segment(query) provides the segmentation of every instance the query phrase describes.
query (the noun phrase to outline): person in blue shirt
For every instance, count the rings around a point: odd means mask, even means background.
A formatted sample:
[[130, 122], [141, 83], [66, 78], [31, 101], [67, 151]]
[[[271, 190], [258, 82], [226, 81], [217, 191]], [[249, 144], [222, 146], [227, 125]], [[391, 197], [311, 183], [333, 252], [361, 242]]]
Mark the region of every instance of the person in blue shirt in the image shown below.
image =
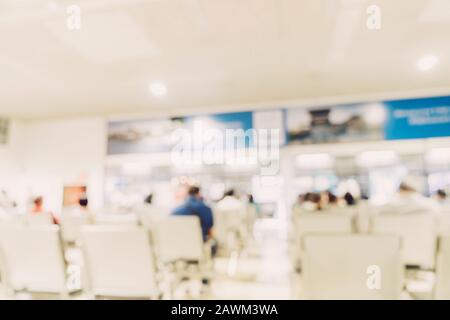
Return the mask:
[[[206, 205], [203, 201], [203, 199], [200, 194], [200, 188], [196, 186], [191, 186], [188, 190], [187, 198], [184, 203], [180, 206], [174, 209], [172, 215], [188, 216], [190, 215], [199, 216], [202, 232], [203, 242], [210, 241], [211, 256], [214, 257], [217, 251], [217, 244], [212, 237], [213, 218], [213, 214], [211, 208]], [[207, 277], [202, 280], [203, 285], [208, 286], [210, 281]]]
[[182, 205], [174, 209], [172, 213], [174, 215], [194, 215], [199, 217], [201, 225], [203, 241], [205, 242], [210, 239], [212, 235], [211, 231], [213, 226], [213, 216], [211, 208], [204, 203], [202, 198], [200, 194], [200, 188], [196, 186], [189, 187], [187, 199], [185, 201]]

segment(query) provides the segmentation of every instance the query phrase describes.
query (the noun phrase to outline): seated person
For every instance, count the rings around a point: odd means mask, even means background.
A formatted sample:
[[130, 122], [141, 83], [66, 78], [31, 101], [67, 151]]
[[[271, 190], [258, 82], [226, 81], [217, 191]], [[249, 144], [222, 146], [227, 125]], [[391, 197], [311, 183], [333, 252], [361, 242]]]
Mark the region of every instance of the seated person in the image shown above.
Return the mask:
[[225, 192], [223, 197], [217, 204], [217, 209], [225, 211], [229, 210], [232, 211], [238, 211], [242, 213], [244, 209], [244, 203], [239, 200], [235, 195], [235, 190], [231, 189]]
[[[182, 205], [174, 209], [172, 213], [174, 215], [186, 216], [193, 215], [199, 217], [201, 226], [202, 232], [203, 241], [205, 242], [212, 239], [211, 250], [211, 255], [215, 256], [217, 249], [217, 245], [212, 238], [213, 216], [211, 208], [204, 203], [200, 193], [200, 188], [195, 186], [191, 186], [188, 190], [187, 197]], [[209, 279], [205, 278], [201, 280], [204, 285], [209, 285]]]
[[147, 195], [144, 200], [144, 204], [147, 205], [152, 205], [153, 195], [152, 193], [151, 193]]
[[319, 195], [320, 198], [319, 203], [319, 209], [322, 210], [332, 208], [338, 205], [338, 199], [331, 191], [327, 190], [328, 191], [322, 191]]
[[95, 221], [93, 213], [90, 210], [88, 206], [89, 202], [87, 198], [87, 197], [84, 196], [80, 198], [78, 202], [79, 204], [79, 210], [76, 212], [81, 215], [85, 215], [87, 218], [87, 222], [91, 224], [93, 224]]
[[438, 203], [434, 200], [430, 198], [424, 196], [418, 192], [418, 186], [413, 183], [415, 182], [411, 179], [405, 179], [400, 185], [397, 192], [387, 205], [391, 206], [405, 208], [405, 212], [414, 211], [420, 209], [426, 212], [435, 214], [440, 212], [440, 208]]
[[304, 195], [300, 195], [297, 202], [294, 206], [294, 211], [298, 213], [305, 212], [313, 212], [317, 211], [321, 209], [321, 205], [320, 201], [321, 199], [319, 194], [309, 192]]
[[190, 186], [188, 192], [187, 197], [182, 205], [174, 209], [172, 213], [174, 215], [194, 215], [199, 217], [201, 225], [203, 241], [207, 242], [206, 241], [211, 238], [211, 232], [213, 225], [213, 216], [211, 208], [204, 203], [202, 198], [200, 194], [200, 188], [195, 186]]
[[33, 214], [49, 213], [51, 216], [54, 224], [59, 224], [59, 222], [57, 218], [51, 212], [44, 210], [43, 201], [43, 197], [41, 196], [37, 196], [39, 197], [34, 198], [32, 207], [31, 212]]
[[434, 196], [434, 198], [438, 203], [445, 204], [448, 202], [447, 193], [446, 194], [445, 190], [439, 189]]
[[353, 195], [349, 192], [346, 192], [344, 195], [343, 199], [345, 200], [345, 204], [348, 206], [352, 206], [356, 205], [356, 200]]
[[33, 205], [31, 211], [33, 213], [40, 213], [44, 212], [43, 205], [43, 197], [39, 196], [33, 199]]

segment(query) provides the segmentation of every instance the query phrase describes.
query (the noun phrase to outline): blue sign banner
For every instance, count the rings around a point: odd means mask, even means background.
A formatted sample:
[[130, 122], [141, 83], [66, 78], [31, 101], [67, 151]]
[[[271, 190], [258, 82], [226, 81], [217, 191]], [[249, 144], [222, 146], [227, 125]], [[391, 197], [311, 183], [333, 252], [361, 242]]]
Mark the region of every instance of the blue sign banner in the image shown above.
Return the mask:
[[[203, 141], [203, 137], [208, 134], [208, 130], [212, 129], [220, 131], [225, 139], [227, 130], [240, 130], [243, 135], [235, 138], [239, 140], [238, 146], [247, 147], [253, 146], [253, 137], [252, 133], [247, 131], [253, 129], [253, 112], [237, 112], [235, 113], [229, 113], [206, 115], [199, 115], [187, 117], [185, 119], [185, 128], [191, 130], [194, 137]], [[223, 145], [226, 149], [227, 147], [225, 140]]]
[[384, 103], [387, 111], [387, 117], [384, 130], [385, 132], [385, 139], [389, 140], [402, 139], [409, 139], [426, 138], [450, 136], [450, 97], [439, 97], [435, 98], [413, 99], [406, 100], [390, 101]]
[[[186, 131], [196, 143], [202, 146], [205, 135], [211, 134], [210, 130], [214, 129], [225, 137], [226, 129], [241, 129], [244, 133], [253, 128], [253, 123], [252, 112], [237, 112], [235, 113], [230, 113], [207, 115], [200, 115], [176, 118], [156, 119], [142, 119], [117, 121], [109, 122], [108, 127], [108, 142], [107, 151], [109, 155], [122, 154], [135, 154], [165, 152], [170, 152], [177, 142], [173, 138], [175, 131], [180, 129]], [[249, 135], [239, 139], [245, 148], [253, 145], [253, 136]]]
[[[287, 140], [289, 144], [309, 144], [383, 140], [416, 139], [450, 136], [450, 96], [426, 98], [398, 100], [317, 107], [284, 109], [282, 113], [273, 112], [242, 112], [202, 115], [162, 119], [147, 119], [116, 121], [108, 123], [108, 154], [170, 152], [174, 146], [173, 133], [180, 128], [187, 131], [201, 148], [205, 142], [205, 137], [209, 137], [213, 131], [224, 137], [232, 128], [235, 132], [246, 133], [239, 140], [239, 146], [247, 148], [253, 146], [254, 139], [252, 132], [258, 129], [271, 129], [275, 128], [286, 133], [286, 139], [282, 139], [281, 145], [285, 144], [283, 140]], [[228, 144], [223, 144], [226, 149]]]

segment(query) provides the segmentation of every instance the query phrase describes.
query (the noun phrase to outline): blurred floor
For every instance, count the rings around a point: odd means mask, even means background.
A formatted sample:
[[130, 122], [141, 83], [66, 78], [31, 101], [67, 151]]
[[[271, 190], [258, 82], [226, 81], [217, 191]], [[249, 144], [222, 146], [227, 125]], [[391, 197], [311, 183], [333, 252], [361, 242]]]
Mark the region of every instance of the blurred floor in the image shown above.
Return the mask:
[[257, 235], [257, 239], [253, 245], [238, 260], [235, 270], [235, 274], [230, 277], [227, 273], [230, 259], [226, 258], [217, 258], [215, 264], [216, 278], [212, 285], [211, 298], [216, 299], [289, 299], [293, 298], [291, 293], [290, 278], [291, 268], [287, 253], [287, 245], [286, 241], [283, 237], [283, 230], [276, 228], [271, 228], [263, 225], [259, 230], [256, 230]]

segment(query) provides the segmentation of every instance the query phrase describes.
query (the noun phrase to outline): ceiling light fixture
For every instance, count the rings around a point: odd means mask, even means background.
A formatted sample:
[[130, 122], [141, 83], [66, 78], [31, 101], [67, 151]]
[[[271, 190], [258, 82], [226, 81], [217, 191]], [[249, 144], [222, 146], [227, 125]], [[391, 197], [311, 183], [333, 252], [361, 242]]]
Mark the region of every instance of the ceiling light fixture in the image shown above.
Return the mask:
[[152, 94], [157, 97], [161, 97], [166, 95], [168, 90], [165, 84], [161, 82], [153, 82], [149, 85], [149, 89]]
[[428, 71], [432, 69], [436, 66], [438, 62], [438, 58], [436, 56], [432, 55], [428, 55], [423, 57], [418, 60], [417, 65], [418, 70], [423, 71]]

